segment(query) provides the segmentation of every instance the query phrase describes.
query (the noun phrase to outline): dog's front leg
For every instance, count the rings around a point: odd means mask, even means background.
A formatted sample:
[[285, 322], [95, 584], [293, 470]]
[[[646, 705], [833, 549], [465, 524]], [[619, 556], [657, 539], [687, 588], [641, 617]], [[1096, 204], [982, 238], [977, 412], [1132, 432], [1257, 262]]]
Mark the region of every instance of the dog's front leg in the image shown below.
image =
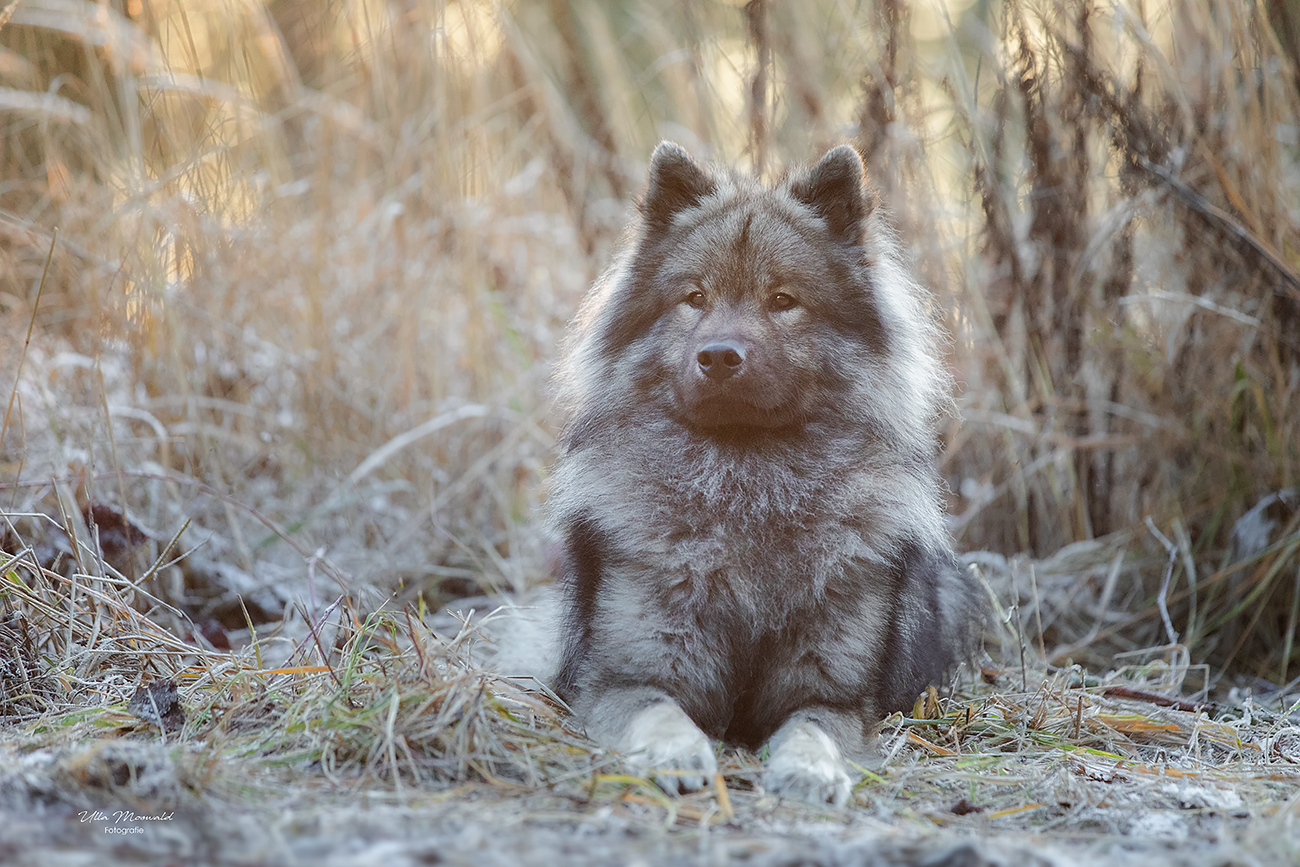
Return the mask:
[[716, 761], [713, 748], [708, 738], [690, 718], [677, 702], [659, 690], [646, 687], [605, 691], [594, 702], [587, 716], [587, 731], [590, 736], [619, 750], [639, 774], [649, 776], [663, 789], [670, 792], [697, 790], [707, 785], [716, 773]]
[[843, 753], [828, 730], [834, 732], [841, 728], [861, 727], [858, 716], [828, 709], [810, 708], [793, 713], [769, 741], [770, 754], [763, 776], [764, 788], [778, 795], [816, 803], [831, 803], [843, 807], [848, 801], [852, 788]]

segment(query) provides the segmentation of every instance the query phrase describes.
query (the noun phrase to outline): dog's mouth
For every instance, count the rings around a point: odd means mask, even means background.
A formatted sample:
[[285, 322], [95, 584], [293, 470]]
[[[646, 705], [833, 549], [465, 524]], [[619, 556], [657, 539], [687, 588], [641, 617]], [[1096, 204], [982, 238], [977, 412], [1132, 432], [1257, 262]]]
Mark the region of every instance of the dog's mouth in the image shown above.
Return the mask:
[[672, 396], [678, 419], [687, 427], [703, 435], [714, 438], [752, 436], [802, 427], [807, 401], [804, 393], [791, 382], [742, 375], [715, 382], [702, 376], [682, 377], [673, 383]]
[[778, 431], [796, 427], [799, 415], [790, 407], [782, 405], [771, 407], [760, 406], [745, 400], [711, 397], [685, 403], [682, 408], [682, 420], [690, 427], [712, 436], [728, 438], [736, 438], [764, 431]]

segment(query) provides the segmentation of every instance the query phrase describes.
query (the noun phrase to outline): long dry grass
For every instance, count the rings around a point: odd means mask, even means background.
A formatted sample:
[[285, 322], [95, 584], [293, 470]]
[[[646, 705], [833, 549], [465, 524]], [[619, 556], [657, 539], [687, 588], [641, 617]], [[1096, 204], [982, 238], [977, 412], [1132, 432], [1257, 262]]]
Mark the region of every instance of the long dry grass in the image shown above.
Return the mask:
[[[579, 3], [19, 0], [0, 33], [0, 510], [4, 715], [40, 727], [75, 703], [118, 713], [140, 683], [172, 677], [190, 711], [185, 731], [399, 784], [471, 779], [529, 785], [599, 778], [611, 760], [569, 740], [545, 695], [485, 679], [429, 634], [429, 610], [488, 589], [522, 589], [547, 575], [547, 545], [534, 520], [552, 444], [545, 387], [548, 363], [580, 295], [605, 263], [659, 138], [768, 176], [845, 139], [857, 144], [951, 327], [963, 422], [947, 432], [943, 461], [961, 544], [977, 551], [1007, 607], [1002, 674], [922, 719], [886, 726], [890, 755], [935, 755], [933, 785], [1006, 750], [1090, 769], [1097, 749], [1137, 777], [1173, 748], [1198, 775], [1249, 758], [1294, 764], [1280, 725], [1234, 711], [1132, 710], [1111, 686], [1169, 696], [1189, 686], [1181, 676], [1150, 689], [1129, 670], [1111, 684], [1089, 681], [1070, 661], [1114, 669], [1112, 654], [1160, 647], [1179, 673], [1208, 665], [1192, 689], [1209, 688], [1226, 665], [1254, 689], [1299, 675], [1300, 515], [1293, 497], [1274, 500], [1253, 536], [1233, 529], [1260, 498], [1300, 483], [1300, 26], [1287, 6], [1192, 0], [1150, 4], [750, 4]], [[725, 811], [726, 786], [680, 809]], [[752, 781], [752, 757], [737, 756], [726, 773]]]

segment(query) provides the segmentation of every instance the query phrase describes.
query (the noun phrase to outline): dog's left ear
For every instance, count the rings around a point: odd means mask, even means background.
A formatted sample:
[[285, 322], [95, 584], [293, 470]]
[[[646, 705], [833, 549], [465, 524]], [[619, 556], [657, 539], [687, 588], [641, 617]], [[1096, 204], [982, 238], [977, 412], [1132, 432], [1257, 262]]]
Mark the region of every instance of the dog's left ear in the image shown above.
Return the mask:
[[810, 170], [792, 180], [789, 187], [791, 195], [822, 217], [834, 239], [849, 244], [857, 244], [862, 240], [864, 223], [874, 204], [865, 187], [865, 169], [859, 154], [850, 145], [841, 145], [831, 150]]

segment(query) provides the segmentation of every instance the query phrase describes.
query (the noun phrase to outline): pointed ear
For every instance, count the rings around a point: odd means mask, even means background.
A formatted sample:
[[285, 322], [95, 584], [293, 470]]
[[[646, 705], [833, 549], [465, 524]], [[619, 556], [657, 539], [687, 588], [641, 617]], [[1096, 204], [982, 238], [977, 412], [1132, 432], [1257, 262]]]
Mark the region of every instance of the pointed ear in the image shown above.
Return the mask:
[[833, 238], [845, 243], [856, 244], [861, 241], [864, 221], [873, 209], [865, 188], [865, 170], [858, 152], [849, 145], [841, 145], [831, 150], [807, 173], [792, 180], [790, 184], [790, 194], [824, 219]]
[[657, 228], [663, 228], [670, 224], [673, 217], [680, 212], [694, 206], [715, 190], [715, 182], [690, 156], [683, 148], [674, 143], [665, 141], [657, 146], [651, 158], [647, 187], [638, 207], [648, 224]]

